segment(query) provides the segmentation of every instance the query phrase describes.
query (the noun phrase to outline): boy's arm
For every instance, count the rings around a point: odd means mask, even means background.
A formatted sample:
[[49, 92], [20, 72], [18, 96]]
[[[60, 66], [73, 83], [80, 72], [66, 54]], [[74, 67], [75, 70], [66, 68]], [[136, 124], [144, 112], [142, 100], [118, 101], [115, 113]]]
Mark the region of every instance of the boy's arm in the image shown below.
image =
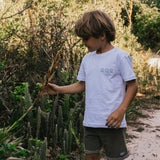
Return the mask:
[[43, 95], [49, 95], [64, 94], [70, 94], [77, 93], [85, 91], [85, 82], [83, 81], [82, 81], [69, 85], [64, 86], [60, 86], [53, 84], [49, 83], [45, 88], [43, 92]]
[[107, 119], [106, 126], [113, 128], [119, 128], [123, 119], [124, 115], [126, 112], [128, 108], [128, 107], [134, 98], [137, 92], [138, 87], [137, 86], [136, 80], [131, 80], [133, 81], [128, 81], [127, 84], [127, 89], [126, 94], [123, 101], [119, 107], [118, 109], [117, 109], [113, 112], [111, 114]]

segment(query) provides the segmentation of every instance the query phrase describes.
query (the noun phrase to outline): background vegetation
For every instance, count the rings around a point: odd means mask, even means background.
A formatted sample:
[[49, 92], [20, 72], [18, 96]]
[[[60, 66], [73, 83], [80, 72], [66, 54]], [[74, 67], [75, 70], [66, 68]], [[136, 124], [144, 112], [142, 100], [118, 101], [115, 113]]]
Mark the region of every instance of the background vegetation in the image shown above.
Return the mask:
[[[41, 97], [34, 107], [21, 121], [17, 121], [27, 110], [32, 104], [34, 100], [38, 95], [43, 78], [59, 50], [60, 56], [58, 66], [54, 69], [55, 74], [53, 78], [52, 82], [60, 85], [66, 85], [75, 82], [80, 63], [83, 56], [87, 53], [86, 49], [82, 46], [79, 38], [75, 36], [73, 30], [75, 21], [86, 11], [99, 9], [110, 15], [114, 22], [117, 30], [117, 36], [114, 45], [126, 51], [132, 56], [134, 69], [139, 87], [139, 93], [149, 95], [153, 98], [159, 98], [160, 76], [158, 68], [149, 67], [148, 62], [149, 58], [159, 54], [160, 44], [160, 32], [159, 28], [160, 24], [159, 0], [118, 0], [60, 0], [24, 0], [20, 1], [16, 0], [1, 0], [0, 5], [0, 97], [0, 159], [6, 159], [11, 156], [26, 159], [55, 159], [83, 159], [83, 129], [82, 125], [84, 106], [84, 94], [49, 96]], [[127, 113], [128, 120], [139, 114], [138, 106], [145, 106], [138, 98], [131, 105]], [[7, 130], [14, 122], [18, 123], [8, 133]]]

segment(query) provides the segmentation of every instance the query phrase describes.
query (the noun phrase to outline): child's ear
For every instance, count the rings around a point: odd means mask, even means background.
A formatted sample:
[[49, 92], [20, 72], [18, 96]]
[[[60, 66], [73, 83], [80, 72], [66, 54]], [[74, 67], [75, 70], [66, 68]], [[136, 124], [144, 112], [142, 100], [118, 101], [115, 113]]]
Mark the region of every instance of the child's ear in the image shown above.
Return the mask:
[[102, 41], [106, 39], [106, 36], [104, 32], [103, 32], [101, 36], [100, 37]]

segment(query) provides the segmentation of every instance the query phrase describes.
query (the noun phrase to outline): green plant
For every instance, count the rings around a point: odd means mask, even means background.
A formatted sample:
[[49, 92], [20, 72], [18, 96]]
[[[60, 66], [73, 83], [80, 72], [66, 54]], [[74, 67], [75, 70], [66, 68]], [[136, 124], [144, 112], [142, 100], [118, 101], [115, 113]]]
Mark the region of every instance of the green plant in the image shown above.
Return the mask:
[[5, 159], [12, 156], [13, 157], [24, 158], [29, 152], [29, 150], [27, 150], [21, 147], [20, 146], [22, 142], [23, 138], [21, 137], [17, 138], [13, 136], [15, 135], [7, 134], [6, 133], [4, 129], [0, 129], [0, 159]]
[[141, 2], [146, 4], [150, 7], [155, 7], [160, 8], [160, 5], [159, 0], [151, 0], [153, 1], [149, 0], [141, 0]]
[[69, 158], [71, 156], [69, 155], [64, 155], [58, 154], [57, 156], [58, 160], [59, 158], [62, 159]]
[[128, 121], [136, 120], [138, 117], [146, 117], [146, 115], [144, 115], [141, 111], [142, 108], [145, 109], [149, 107], [145, 105], [146, 104], [142, 102], [138, 99], [135, 99], [130, 105], [126, 113], [127, 122]]
[[29, 154], [25, 157], [28, 159], [40, 160], [44, 160], [46, 159], [47, 145], [47, 138], [45, 137], [43, 141], [36, 139], [30, 138], [29, 140], [31, 144], [30, 150], [30, 154]]
[[[17, 102], [17, 100], [21, 102], [23, 100], [24, 94], [25, 89], [26, 85], [25, 83], [20, 83], [22, 84], [17, 85], [12, 93], [13, 100], [14, 98]], [[17, 82], [17, 84], [18, 84], [18, 83]]]
[[[147, 49], [151, 48], [154, 52], [157, 52], [159, 50], [160, 46], [159, 39], [160, 41], [160, 32], [158, 28], [158, 27], [160, 24], [160, 14], [159, 10], [156, 6], [152, 7], [142, 3], [140, 2], [143, 1], [144, 3], [148, 3], [148, 4], [153, 2], [145, 0], [134, 0], [133, 2], [132, 21], [132, 32], [137, 38], [138, 36], [138, 42], [140, 43]], [[124, 7], [122, 8], [121, 15], [124, 20], [124, 24], [128, 26], [129, 25], [128, 20], [129, 4], [128, 2], [124, 2], [123, 5]]]
[[[156, 8], [151, 9], [143, 5], [142, 6], [142, 12], [141, 14], [137, 14], [135, 18], [135, 23], [133, 25], [133, 32], [137, 37], [138, 35], [138, 41], [140, 42], [148, 48], [152, 48], [154, 51], [158, 51], [160, 47], [159, 41], [160, 39], [160, 34], [159, 30], [157, 26], [159, 26], [160, 24], [160, 14]], [[149, 42], [152, 41], [152, 43]]]
[[40, 151], [40, 160], [46, 160], [47, 146], [47, 138], [45, 137], [44, 141], [41, 146]]

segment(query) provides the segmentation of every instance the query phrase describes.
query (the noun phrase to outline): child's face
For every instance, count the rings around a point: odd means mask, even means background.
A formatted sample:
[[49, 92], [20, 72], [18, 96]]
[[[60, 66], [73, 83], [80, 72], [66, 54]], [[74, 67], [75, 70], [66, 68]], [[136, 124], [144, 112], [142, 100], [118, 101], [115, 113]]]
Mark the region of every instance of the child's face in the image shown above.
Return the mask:
[[102, 50], [104, 43], [104, 38], [100, 36], [99, 38], [90, 37], [90, 38], [86, 40], [84, 39], [82, 39], [82, 45], [85, 45], [88, 49], [89, 52], [97, 51], [97, 52]]

